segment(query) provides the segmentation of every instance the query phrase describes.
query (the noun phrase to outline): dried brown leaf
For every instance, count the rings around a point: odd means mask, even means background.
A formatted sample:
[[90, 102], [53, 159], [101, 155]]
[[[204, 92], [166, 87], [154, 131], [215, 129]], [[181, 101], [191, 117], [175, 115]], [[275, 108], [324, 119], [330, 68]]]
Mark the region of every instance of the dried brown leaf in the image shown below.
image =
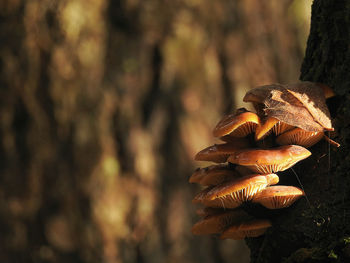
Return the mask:
[[268, 117], [273, 117], [287, 124], [298, 127], [307, 131], [321, 131], [331, 129], [331, 123], [328, 109], [325, 103], [325, 98], [322, 89], [314, 83], [308, 82], [300, 82], [302, 83], [284, 85], [278, 84], [274, 84], [258, 87], [249, 91], [246, 95], [243, 100], [247, 102], [252, 102], [259, 105], [263, 105], [263, 110]]
[[315, 121], [317, 121], [324, 129], [329, 130], [334, 130], [332, 126], [330, 115], [326, 102], [325, 96], [324, 92], [322, 88], [316, 84], [311, 82], [301, 82], [299, 83], [291, 84], [287, 84], [286, 87], [289, 93], [290, 93], [301, 102], [304, 107], [308, 110], [313, 117]]

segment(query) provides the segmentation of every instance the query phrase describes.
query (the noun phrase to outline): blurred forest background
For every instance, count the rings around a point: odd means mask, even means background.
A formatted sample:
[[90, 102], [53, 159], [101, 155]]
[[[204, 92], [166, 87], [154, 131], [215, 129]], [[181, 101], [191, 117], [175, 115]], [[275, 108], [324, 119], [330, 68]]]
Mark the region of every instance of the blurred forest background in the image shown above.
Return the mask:
[[208, 237], [193, 237], [190, 231], [192, 224], [198, 219], [191, 201], [198, 188], [188, 183], [188, 178], [196, 167], [209, 164], [193, 162], [193, 157], [199, 150], [215, 142], [211, 134], [212, 129], [222, 115], [242, 106], [241, 100], [246, 91], [256, 86], [277, 82], [284, 83], [297, 81], [309, 31], [311, 0], [260, 1], [190, 0], [113, 0], [1, 0], [0, 6], [0, 262], [188, 262], [249, 262], [249, 252], [243, 241], [222, 241]]

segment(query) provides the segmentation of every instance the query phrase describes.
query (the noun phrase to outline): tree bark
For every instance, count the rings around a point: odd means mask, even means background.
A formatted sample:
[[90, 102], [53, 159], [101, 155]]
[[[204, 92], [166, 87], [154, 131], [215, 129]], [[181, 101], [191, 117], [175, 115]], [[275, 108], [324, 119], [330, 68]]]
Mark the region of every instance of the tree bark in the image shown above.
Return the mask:
[[[350, 6], [348, 1], [315, 0], [312, 7], [312, 13], [311, 28], [304, 60], [301, 70], [301, 80], [319, 82], [329, 85], [336, 93], [335, 97], [327, 101], [333, 120], [335, 131], [333, 138], [341, 144], [340, 148], [335, 149], [324, 141], [311, 148], [312, 156], [294, 168], [300, 178], [306, 193], [306, 198], [287, 210], [270, 212], [263, 211], [259, 214], [272, 218], [273, 226], [264, 237], [246, 240], [251, 250], [251, 262], [350, 262], [350, 228], [349, 224], [350, 210], [350, 179], [349, 175], [350, 161], [349, 149], [350, 119], [350, 98], [349, 94], [350, 74], [350, 52], [349, 48], [350, 40], [349, 30], [350, 26]], [[299, 185], [292, 171], [279, 174], [282, 181]]]
[[77, 0], [71, 1], [49, 0], [0, 1], [0, 258], [0, 262], [104, 262], [108, 263], [131, 262], [189, 262], [193, 263], [246, 262], [248, 250], [243, 242], [225, 241], [208, 237], [194, 237], [190, 232], [191, 226], [198, 218], [191, 200], [199, 188], [188, 183], [188, 177], [198, 164], [192, 161], [194, 154], [203, 147], [213, 143], [212, 127], [224, 111], [234, 111], [234, 107], [246, 106], [241, 103], [242, 94], [251, 87], [274, 82], [289, 82], [298, 78], [297, 68], [302, 58], [297, 33], [304, 35], [302, 27], [297, 26], [291, 1], [184, 1]]

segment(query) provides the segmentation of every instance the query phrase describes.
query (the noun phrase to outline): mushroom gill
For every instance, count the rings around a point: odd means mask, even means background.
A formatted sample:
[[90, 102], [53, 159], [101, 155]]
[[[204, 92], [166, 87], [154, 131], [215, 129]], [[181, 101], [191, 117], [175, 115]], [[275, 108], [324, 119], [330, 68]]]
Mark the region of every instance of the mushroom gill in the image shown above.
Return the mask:
[[252, 170], [252, 171], [264, 174], [270, 173], [274, 173], [279, 171], [283, 171], [291, 167], [296, 163], [310, 156], [311, 152], [301, 146], [295, 145], [287, 145], [266, 150], [258, 149], [249, 149], [245, 150], [237, 151], [232, 155], [228, 157], [228, 162], [236, 164], [245, 166]]
[[256, 129], [255, 134], [255, 139], [256, 141], [260, 140], [264, 138], [273, 132], [276, 136], [280, 134], [293, 128], [294, 127], [277, 119], [273, 117], [268, 117], [264, 123], [259, 125]]
[[251, 133], [253, 133], [260, 122], [260, 120], [257, 114], [248, 111], [244, 109], [240, 109], [234, 114], [227, 115], [222, 119], [221, 119], [214, 129], [213, 133], [215, 137], [222, 137], [228, 135], [235, 137], [244, 137]]
[[275, 186], [271, 186], [264, 189], [252, 198], [252, 202], [261, 204], [262, 205], [269, 209], [277, 209], [284, 208], [288, 207], [305, 194], [302, 190], [296, 187], [292, 186], [286, 186], [279, 185]]
[[314, 132], [306, 131], [300, 128], [295, 128], [293, 129], [288, 131], [278, 136], [276, 140], [276, 143], [280, 145], [296, 144], [307, 148], [312, 146], [318, 142], [324, 137], [324, 133], [322, 132]]
[[253, 174], [234, 179], [221, 184], [217, 185], [213, 187], [207, 188], [200, 192], [195, 198], [195, 200], [207, 206], [212, 207], [234, 208], [239, 206], [241, 203], [252, 199], [254, 195], [269, 185], [278, 183], [278, 176], [274, 174], [263, 175], [257, 174]]

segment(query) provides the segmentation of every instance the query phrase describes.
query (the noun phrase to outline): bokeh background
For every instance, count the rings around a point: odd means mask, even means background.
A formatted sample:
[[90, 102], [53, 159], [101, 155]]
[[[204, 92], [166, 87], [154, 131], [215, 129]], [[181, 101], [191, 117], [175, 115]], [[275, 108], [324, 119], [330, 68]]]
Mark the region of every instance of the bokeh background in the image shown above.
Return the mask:
[[0, 1], [0, 262], [153, 262], [249, 262], [249, 251], [243, 241], [223, 241], [210, 237], [193, 237], [190, 231], [192, 224], [198, 219], [191, 201], [199, 187], [188, 183], [188, 178], [196, 167], [209, 164], [193, 162], [193, 157], [199, 150], [216, 142], [210, 132], [222, 115], [244, 105], [241, 101], [245, 92], [256, 86], [277, 82], [284, 83], [298, 81], [309, 29], [311, 0], [236, 1], [216, 0], [30, 0]]

